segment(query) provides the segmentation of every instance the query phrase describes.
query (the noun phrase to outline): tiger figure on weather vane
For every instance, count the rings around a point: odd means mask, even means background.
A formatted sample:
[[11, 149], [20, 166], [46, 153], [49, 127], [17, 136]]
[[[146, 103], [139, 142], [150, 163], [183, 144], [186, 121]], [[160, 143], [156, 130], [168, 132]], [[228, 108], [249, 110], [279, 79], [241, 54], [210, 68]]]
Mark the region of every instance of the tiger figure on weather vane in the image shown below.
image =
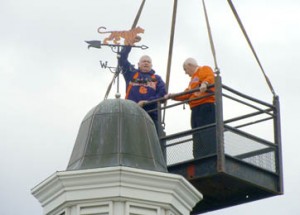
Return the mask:
[[141, 39], [140, 36], [137, 35], [140, 33], [144, 33], [144, 29], [140, 28], [142, 27], [137, 27], [130, 30], [124, 31], [101, 31], [107, 29], [103, 26], [98, 28], [98, 33], [103, 34], [110, 33], [110, 35], [103, 40], [103, 44], [108, 44], [108, 41], [113, 41], [114, 44], [120, 44], [119, 42], [121, 38], [124, 39], [124, 45], [133, 45]]
[[[136, 27], [129, 30], [119, 31], [102, 31], [107, 29], [105, 28], [107, 27], [102, 26], [97, 29], [97, 30], [99, 34], [106, 34], [110, 33], [108, 37], [104, 38], [103, 42], [97, 40], [87, 41], [85, 42], [89, 44], [88, 48], [92, 47], [95, 48], [101, 48], [101, 46], [108, 46], [112, 48], [121, 47], [126, 46], [130, 46], [143, 49], [147, 49], [148, 47], [144, 45], [140, 46], [135, 46], [135, 43], [140, 42], [141, 38], [138, 34], [144, 33], [144, 29], [140, 27]], [[121, 38], [123, 42], [123, 44], [120, 44]]]
[[[102, 46], [106, 46], [110, 47], [113, 52], [117, 54], [117, 57], [119, 57], [121, 52], [122, 48], [126, 46], [130, 46], [133, 48], [147, 49], [148, 47], [144, 45], [138, 46], [135, 45], [135, 43], [140, 42], [141, 38], [138, 34], [144, 33], [144, 29], [140, 27], [136, 27], [129, 30], [123, 31], [105, 31], [106, 27], [102, 26], [97, 29], [98, 34], [109, 34], [102, 42], [99, 40], [86, 41], [84, 42], [88, 43], [88, 48], [92, 47], [100, 49]], [[115, 74], [112, 81], [110, 83], [105, 96], [106, 99], [108, 95], [112, 85], [115, 79], [119, 80], [118, 79], [119, 73], [121, 72], [121, 68], [119, 66], [119, 61], [117, 66], [115, 67], [108, 66], [108, 62], [107, 61], [103, 62], [100, 60], [100, 64], [101, 68], [108, 69]], [[119, 86], [117, 86], [117, 93], [119, 96]], [[120, 43], [123, 42], [123, 44]]]

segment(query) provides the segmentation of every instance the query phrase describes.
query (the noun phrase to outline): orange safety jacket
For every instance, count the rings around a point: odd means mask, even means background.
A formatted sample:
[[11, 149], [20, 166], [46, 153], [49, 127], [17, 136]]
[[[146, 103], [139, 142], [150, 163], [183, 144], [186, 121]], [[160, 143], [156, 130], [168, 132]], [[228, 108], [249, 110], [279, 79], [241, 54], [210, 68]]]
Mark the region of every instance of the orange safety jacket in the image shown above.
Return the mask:
[[[187, 91], [197, 88], [199, 88], [202, 82], [206, 82], [210, 85], [215, 83], [213, 70], [208, 66], [201, 66], [203, 67], [198, 67], [196, 71], [191, 78], [188, 88], [184, 90]], [[213, 94], [212, 96], [206, 97], [201, 99], [189, 101], [189, 104], [191, 109], [196, 106], [198, 106], [205, 103], [214, 103], [215, 101], [215, 97]], [[175, 100], [182, 101], [195, 98], [204, 96], [208, 94], [208, 92], [201, 93], [200, 91], [196, 91], [196, 92], [179, 96], [174, 97], [173, 99]], [[215, 87], [213, 87], [208, 90], [214, 91]]]

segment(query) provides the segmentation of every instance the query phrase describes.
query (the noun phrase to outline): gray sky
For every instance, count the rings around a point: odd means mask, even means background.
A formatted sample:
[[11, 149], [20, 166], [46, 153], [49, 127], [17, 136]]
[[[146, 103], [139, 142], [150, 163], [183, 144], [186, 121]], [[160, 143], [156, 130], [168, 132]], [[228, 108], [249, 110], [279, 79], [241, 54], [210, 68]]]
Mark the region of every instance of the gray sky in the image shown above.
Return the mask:
[[[65, 170], [70, 157], [81, 121], [89, 110], [102, 101], [108, 84], [112, 77], [112, 73], [99, 67], [99, 60], [108, 61], [111, 66], [115, 66], [117, 56], [108, 49], [87, 49], [84, 40], [100, 40], [104, 37], [96, 32], [99, 26], [106, 26], [108, 30], [126, 30], [130, 28], [140, 4], [141, 0], [46, 0], [42, 1], [34, 0], [19, 1], [15, 0], [0, 0], [0, 131], [1, 156], [0, 161], [0, 191], [1, 213], [6, 215], [25, 214], [37, 215], [42, 213], [42, 208], [38, 202], [31, 194], [29, 190], [55, 172]], [[300, 147], [297, 138], [300, 102], [298, 93], [300, 78], [298, 71], [299, 66], [300, 30], [300, 2], [296, 0], [242, 0], [233, 1], [265, 70], [271, 81], [276, 92], [280, 96], [281, 110], [285, 193], [286, 194], [206, 214], [267, 214], [278, 215], [299, 213], [300, 207], [298, 202], [300, 190], [298, 183], [300, 181], [299, 156]], [[238, 26], [226, 0], [210, 0], [206, 3], [213, 33], [219, 67], [225, 84], [250, 95], [271, 103], [272, 95]], [[182, 62], [187, 57], [193, 56], [202, 64], [213, 65], [204, 19], [201, 0], [179, 0], [178, 13], [170, 85], [169, 92], [179, 92], [187, 86], [189, 79], [182, 70]], [[133, 50], [130, 56], [131, 63], [136, 63], [141, 54], [147, 54], [153, 57], [154, 68], [165, 80], [172, 8], [173, 0], [147, 0], [139, 24], [145, 31], [140, 43], [150, 47], [146, 50]], [[181, 129], [189, 129], [189, 109], [184, 110], [180, 109], [178, 115], [167, 114], [166, 123], [167, 133]], [[124, 98], [124, 81], [120, 79], [120, 91]], [[183, 123], [175, 128], [172, 124], [182, 118]], [[109, 97], [114, 99], [115, 85]]]

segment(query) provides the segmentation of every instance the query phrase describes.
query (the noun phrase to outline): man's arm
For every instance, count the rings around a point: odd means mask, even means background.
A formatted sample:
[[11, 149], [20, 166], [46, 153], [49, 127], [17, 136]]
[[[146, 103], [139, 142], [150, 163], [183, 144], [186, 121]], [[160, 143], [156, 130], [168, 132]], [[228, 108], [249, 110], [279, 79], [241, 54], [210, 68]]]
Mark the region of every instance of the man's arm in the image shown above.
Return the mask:
[[131, 46], [126, 46], [121, 50], [119, 58], [119, 64], [121, 68], [123, 71], [123, 73], [127, 71], [127, 69], [128, 71], [131, 65], [129, 61], [128, 62], [128, 57], [131, 50]]
[[119, 66], [121, 67], [122, 73], [126, 82], [127, 85], [131, 80], [133, 76], [136, 71], [133, 65], [128, 61], [128, 57], [132, 47], [130, 46], [126, 46], [121, 50], [119, 58]]

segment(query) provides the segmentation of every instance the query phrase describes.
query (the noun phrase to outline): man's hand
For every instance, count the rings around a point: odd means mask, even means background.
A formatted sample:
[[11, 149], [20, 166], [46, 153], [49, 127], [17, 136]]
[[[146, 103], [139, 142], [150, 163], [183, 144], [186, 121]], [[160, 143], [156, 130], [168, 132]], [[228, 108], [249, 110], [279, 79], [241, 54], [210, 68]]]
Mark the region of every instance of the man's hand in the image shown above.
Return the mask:
[[208, 83], [206, 82], [202, 82], [201, 86], [199, 88], [200, 92], [203, 93], [207, 90]]
[[168, 99], [172, 97], [174, 95], [170, 93], [168, 95], [167, 93], [164, 97], [164, 99]]
[[136, 36], [134, 40], [134, 43], [140, 42], [141, 41], [141, 37], [140, 36]]
[[147, 101], [146, 100], [142, 100], [138, 102], [138, 105], [141, 107], [143, 107]]

